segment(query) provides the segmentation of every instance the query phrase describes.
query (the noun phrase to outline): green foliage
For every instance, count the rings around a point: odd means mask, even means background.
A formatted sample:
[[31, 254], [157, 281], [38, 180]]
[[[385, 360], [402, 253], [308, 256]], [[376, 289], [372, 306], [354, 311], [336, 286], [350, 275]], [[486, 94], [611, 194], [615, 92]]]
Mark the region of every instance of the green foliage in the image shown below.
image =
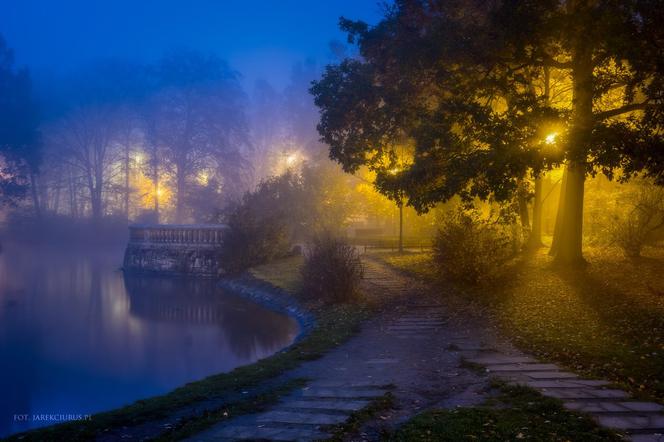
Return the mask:
[[303, 282], [303, 293], [308, 297], [322, 300], [328, 303], [340, 303], [352, 300], [357, 293], [358, 287], [363, 275], [363, 267], [359, 256], [355, 248], [339, 238], [328, 233], [317, 236], [314, 240], [310, 250], [306, 254], [305, 263], [302, 270]]
[[386, 193], [395, 189], [387, 173], [376, 167], [394, 145], [406, 142], [414, 146], [413, 163], [398, 176], [399, 189], [403, 190], [409, 204], [422, 213], [458, 194], [468, 199], [510, 201], [522, 180], [562, 164], [567, 164], [568, 176], [555, 249], [559, 263], [581, 263], [583, 190], [584, 176], [599, 173], [626, 180], [642, 173], [664, 185], [664, 110], [661, 92], [664, 88], [663, 52], [658, 50], [664, 40], [661, 22], [664, 12], [663, 3], [651, 0], [569, 2], [552, 1], [442, 2], [397, 1], [376, 26], [345, 21], [341, 25], [358, 48], [359, 56], [328, 67], [321, 80], [311, 88], [321, 112], [319, 131], [330, 148], [330, 156], [351, 172], [365, 165], [378, 171], [379, 190]]
[[395, 441], [445, 441], [454, 442], [468, 440], [490, 442], [498, 442], [518, 440], [555, 441], [563, 442], [572, 441], [619, 441], [623, 439], [613, 432], [601, 428], [589, 418], [566, 410], [560, 401], [544, 397], [532, 389], [525, 387], [511, 387], [500, 385], [500, 394], [484, 406], [475, 408], [458, 408], [451, 410], [437, 410], [425, 412], [409, 421], [389, 439]]
[[444, 276], [452, 280], [473, 284], [478, 284], [491, 282], [501, 275], [509, 259], [513, 257], [514, 253], [510, 236], [506, 232], [504, 226], [482, 219], [475, 213], [461, 211], [445, 220], [434, 241], [434, 259]]

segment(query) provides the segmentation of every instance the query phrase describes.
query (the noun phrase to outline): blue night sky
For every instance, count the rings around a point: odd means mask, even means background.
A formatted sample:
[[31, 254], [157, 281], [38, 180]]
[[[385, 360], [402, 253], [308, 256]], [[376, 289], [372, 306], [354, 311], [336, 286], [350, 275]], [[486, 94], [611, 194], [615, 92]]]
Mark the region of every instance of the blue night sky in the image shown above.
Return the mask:
[[18, 63], [37, 69], [67, 71], [91, 60], [109, 57], [119, 57], [137, 61], [152, 61], [167, 51], [177, 49], [192, 49], [218, 54], [243, 74], [245, 86], [250, 87], [257, 78], [265, 78], [278, 87], [285, 86], [293, 63], [313, 57], [319, 65], [330, 61], [329, 42], [334, 39], [345, 42], [345, 37], [337, 28], [339, 16], [375, 23], [382, 14], [382, 3], [377, 0], [243, 0], [0, 0], [0, 32], [15, 51]]

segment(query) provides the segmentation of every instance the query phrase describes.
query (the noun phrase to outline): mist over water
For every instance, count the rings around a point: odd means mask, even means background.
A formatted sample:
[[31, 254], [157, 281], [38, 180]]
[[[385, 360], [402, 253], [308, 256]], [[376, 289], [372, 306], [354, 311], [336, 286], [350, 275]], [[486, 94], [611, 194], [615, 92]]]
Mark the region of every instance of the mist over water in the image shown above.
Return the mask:
[[[6, 244], [0, 258], [0, 360], [2, 364], [0, 414], [0, 436], [55, 423], [31, 421], [34, 414], [89, 414], [122, 406], [139, 399], [165, 393], [181, 385], [252, 362], [269, 355], [290, 344], [298, 333], [298, 325], [294, 320], [217, 289], [213, 281], [154, 277], [126, 277], [118, 270], [122, 255], [122, 249], [64, 251], [53, 248], [26, 248]], [[16, 422], [13, 415], [26, 414], [32, 416], [28, 422]]]

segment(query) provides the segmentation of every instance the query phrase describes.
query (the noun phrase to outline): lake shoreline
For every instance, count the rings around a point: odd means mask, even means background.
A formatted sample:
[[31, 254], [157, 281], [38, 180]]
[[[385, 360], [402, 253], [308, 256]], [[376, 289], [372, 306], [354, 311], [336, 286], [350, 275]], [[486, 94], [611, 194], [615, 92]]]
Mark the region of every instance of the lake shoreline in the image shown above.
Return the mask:
[[248, 273], [236, 277], [222, 278], [217, 282], [217, 286], [245, 299], [252, 301], [274, 312], [284, 314], [296, 320], [299, 327], [299, 332], [293, 342], [279, 351], [282, 352], [299, 342], [311, 332], [315, 326], [316, 321], [314, 316], [310, 311], [303, 307], [293, 295], [267, 281], [258, 278]]

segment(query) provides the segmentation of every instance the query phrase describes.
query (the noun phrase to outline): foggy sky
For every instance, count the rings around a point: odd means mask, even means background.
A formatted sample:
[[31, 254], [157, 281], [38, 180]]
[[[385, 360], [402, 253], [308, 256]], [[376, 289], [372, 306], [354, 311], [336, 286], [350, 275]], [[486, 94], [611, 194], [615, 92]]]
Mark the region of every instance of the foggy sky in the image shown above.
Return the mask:
[[339, 16], [376, 23], [382, 14], [379, 0], [122, 0], [0, 0], [0, 32], [15, 51], [18, 64], [38, 70], [70, 71], [91, 60], [110, 57], [119, 57], [135, 61], [153, 61], [169, 50], [192, 49], [217, 54], [243, 74], [243, 84], [249, 89], [257, 78], [265, 78], [279, 88], [286, 84], [292, 65], [307, 58], [314, 58], [319, 65], [330, 62], [329, 40], [345, 41], [345, 36], [338, 29]]

